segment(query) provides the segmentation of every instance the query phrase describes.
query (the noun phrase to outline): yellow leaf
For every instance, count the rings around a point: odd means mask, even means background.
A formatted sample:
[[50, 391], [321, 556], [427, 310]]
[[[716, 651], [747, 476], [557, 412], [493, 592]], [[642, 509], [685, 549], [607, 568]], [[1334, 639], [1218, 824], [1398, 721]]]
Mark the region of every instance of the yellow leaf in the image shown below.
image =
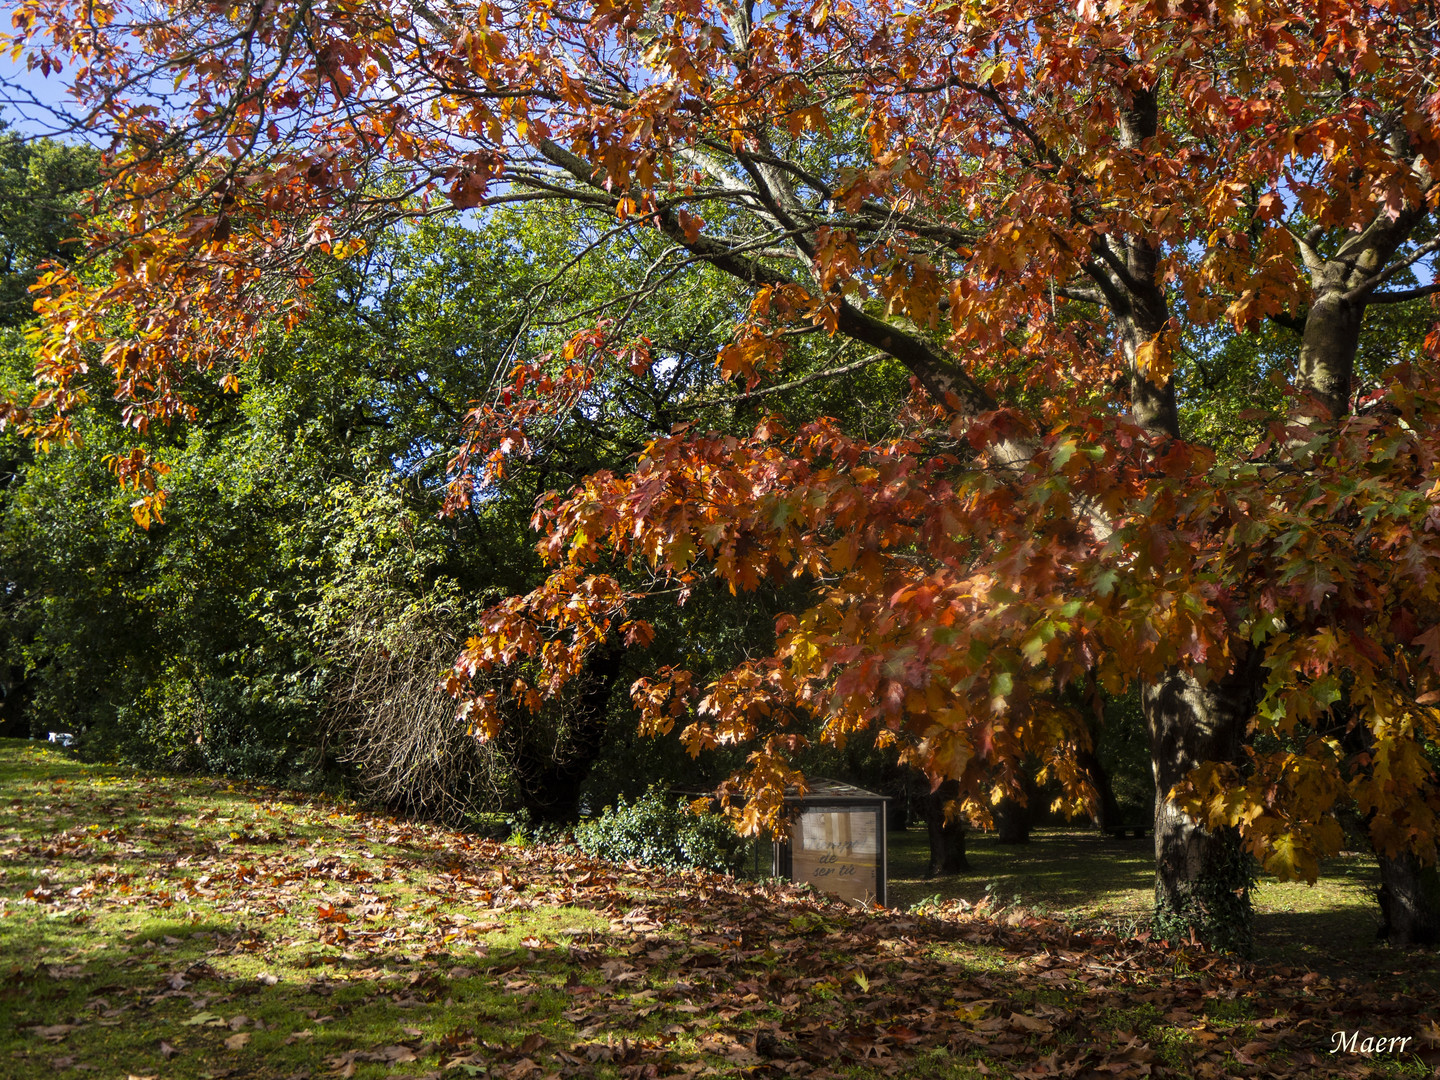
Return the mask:
[[1138, 347], [1135, 352], [1134, 365], [1136, 371], [1153, 383], [1160, 385], [1169, 379], [1173, 370], [1173, 359], [1170, 347], [1162, 332]]

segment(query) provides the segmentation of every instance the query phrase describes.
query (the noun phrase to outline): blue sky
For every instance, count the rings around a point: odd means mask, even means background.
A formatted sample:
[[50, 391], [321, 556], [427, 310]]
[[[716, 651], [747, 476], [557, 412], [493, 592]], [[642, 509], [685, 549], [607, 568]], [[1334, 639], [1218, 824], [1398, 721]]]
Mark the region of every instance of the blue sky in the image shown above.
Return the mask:
[[65, 88], [66, 72], [53, 73], [47, 78], [38, 71], [28, 70], [23, 56], [16, 62], [7, 48], [0, 57], [0, 116], [14, 130], [26, 136], [62, 136], [68, 133], [75, 137], [66, 118], [66, 109], [70, 100]]

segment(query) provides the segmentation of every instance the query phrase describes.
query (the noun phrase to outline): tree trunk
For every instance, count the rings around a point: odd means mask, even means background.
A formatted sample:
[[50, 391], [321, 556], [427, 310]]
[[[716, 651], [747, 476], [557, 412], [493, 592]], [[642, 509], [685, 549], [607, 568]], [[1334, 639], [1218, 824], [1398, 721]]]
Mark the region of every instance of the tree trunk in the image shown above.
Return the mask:
[[965, 846], [967, 829], [965, 821], [957, 814], [947, 821], [944, 806], [959, 795], [960, 789], [958, 780], [950, 779], [941, 784], [939, 788], [927, 793], [922, 800], [930, 847], [930, 862], [926, 878], [967, 872], [971, 869], [966, 856]]
[[[1160, 350], [1169, 346], [1161, 339], [1169, 321], [1167, 300], [1158, 280], [1160, 250], [1148, 236], [1113, 236], [1102, 241], [1108, 254], [1106, 261], [1115, 276], [1102, 286], [1115, 319], [1130, 376], [1131, 414], [1140, 425], [1153, 433], [1177, 437], [1179, 429], [1174, 383], [1168, 371], [1157, 379], [1156, 375], [1161, 365], [1140, 362], [1142, 351], [1148, 344]], [[1157, 134], [1159, 126], [1158, 96], [1152, 88], [1131, 87], [1124, 91], [1117, 112], [1121, 148], [1142, 153], [1146, 142]]]
[[1182, 811], [1171, 798], [1172, 789], [1203, 761], [1240, 763], [1244, 736], [1256, 699], [1259, 671], [1253, 656], [1225, 678], [1205, 684], [1179, 669], [1142, 688], [1142, 704], [1150, 735], [1156, 790], [1154, 825], [1156, 860], [1156, 933], [1170, 940], [1195, 938], [1211, 946], [1245, 954], [1251, 949], [1253, 861], [1243, 852], [1234, 829], [1207, 830]]
[[1440, 939], [1440, 909], [1437, 905], [1438, 886], [1436, 868], [1432, 865], [1424, 867], [1412, 853], [1403, 853], [1395, 858], [1379, 855], [1381, 883], [1378, 898], [1383, 921], [1378, 935], [1394, 946], [1407, 947], [1435, 945]]
[[6, 667], [0, 677], [4, 681], [0, 683], [0, 738], [12, 738], [23, 739], [32, 737], [31, 721], [26, 707], [29, 687], [23, 669]]
[[1366, 308], [1373, 298], [1379, 274], [1427, 214], [1427, 205], [1423, 202], [1407, 205], [1393, 215], [1388, 207], [1380, 209], [1366, 228], [1350, 235], [1331, 258], [1325, 260], [1307, 240], [1301, 240], [1301, 253], [1310, 276], [1313, 299], [1305, 315], [1297, 374], [1299, 389], [1324, 407], [1328, 419], [1339, 420], [1349, 411], [1355, 359]]
[[1350, 268], [1331, 263], [1314, 274], [1315, 296], [1304, 323], [1298, 369], [1300, 386], [1326, 411], [1325, 419], [1339, 419], [1347, 413], [1351, 391], [1352, 371], [1365, 309], [1364, 303], [1353, 303], [1345, 299], [1346, 284], [1351, 275]]
[[886, 817], [888, 831], [906, 831], [909, 827], [912, 815], [912, 778], [914, 771], [911, 766], [894, 763], [883, 768], [880, 790], [891, 795]]
[[[1348, 413], [1354, 380], [1354, 365], [1366, 308], [1376, 299], [1387, 265], [1429, 213], [1427, 201], [1410, 201], [1395, 213], [1390, 206], [1379, 208], [1366, 228], [1350, 234], [1328, 260], [1312, 244], [1319, 234], [1299, 240], [1301, 253], [1311, 279], [1312, 301], [1304, 316], [1297, 380], [1299, 389], [1322, 407], [1326, 419], [1339, 421]], [[1382, 884], [1377, 897], [1383, 922], [1379, 935], [1397, 946], [1431, 945], [1440, 940], [1440, 889], [1434, 866], [1422, 866], [1412, 853], [1405, 852], [1392, 859], [1377, 851]], [[1417, 156], [1412, 163], [1422, 190], [1430, 186], [1431, 176], [1422, 158]], [[1307, 416], [1302, 421], [1312, 425], [1316, 418]]]
[[992, 812], [997, 831], [997, 840], [1003, 844], [1028, 844], [1032, 827], [1031, 808], [1028, 804], [1023, 804], [1017, 799], [1007, 796], [994, 806]]
[[1124, 821], [1122, 812], [1114, 793], [1109, 773], [1102, 765], [1097, 754], [1092, 750], [1084, 750], [1077, 756], [1078, 764], [1090, 777], [1099, 797], [1099, 803], [1093, 816], [1094, 823], [1102, 830], [1117, 828], [1130, 823]]

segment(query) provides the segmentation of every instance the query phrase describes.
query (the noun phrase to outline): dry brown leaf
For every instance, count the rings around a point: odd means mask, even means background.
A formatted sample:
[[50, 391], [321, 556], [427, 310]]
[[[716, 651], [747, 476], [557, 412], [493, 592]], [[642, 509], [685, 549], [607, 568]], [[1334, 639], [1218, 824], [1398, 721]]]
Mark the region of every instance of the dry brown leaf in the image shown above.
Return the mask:
[[85, 1026], [73, 1024], [58, 1024], [46, 1026], [38, 1026], [31, 1029], [34, 1033], [44, 1040], [52, 1042], [58, 1042], [71, 1032]]
[[1023, 1031], [1045, 1033], [1053, 1031], [1053, 1026], [1049, 1021], [1017, 1012], [1012, 1014], [1009, 1020], [1010, 1026]]

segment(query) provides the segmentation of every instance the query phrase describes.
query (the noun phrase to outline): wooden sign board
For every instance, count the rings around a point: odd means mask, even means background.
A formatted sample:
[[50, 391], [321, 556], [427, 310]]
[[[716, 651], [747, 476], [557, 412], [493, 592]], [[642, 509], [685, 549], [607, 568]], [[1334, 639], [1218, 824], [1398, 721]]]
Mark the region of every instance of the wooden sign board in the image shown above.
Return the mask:
[[[867, 799], [853, 797], [842, 800], [796, 798], [788, 808], [790, 823], [788, 842], [776, 846], [776, 875], [812, 885], [818, 889], [845, 899], [868, 903], [886, 903], [886, 836], [885, 803], [881, 797], [871, 796]], [[829, 786], [840, 787], [832, 781]]]

